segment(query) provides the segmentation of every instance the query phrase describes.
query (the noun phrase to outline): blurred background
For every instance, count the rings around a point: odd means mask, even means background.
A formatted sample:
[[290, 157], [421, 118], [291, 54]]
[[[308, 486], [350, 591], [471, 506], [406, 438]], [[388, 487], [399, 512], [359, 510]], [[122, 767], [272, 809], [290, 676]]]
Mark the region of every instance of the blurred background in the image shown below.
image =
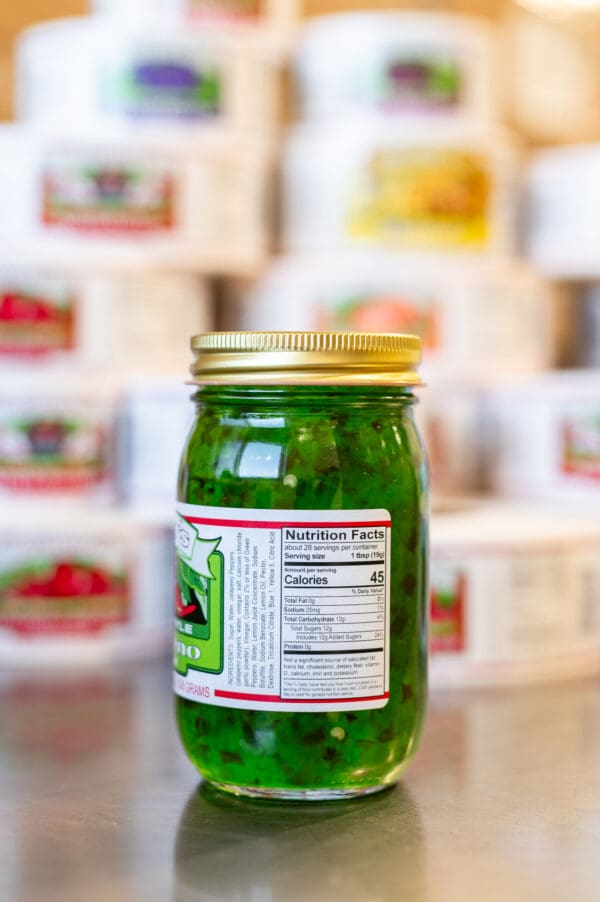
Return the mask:
[[430, 456], [433, 482], [431, 641], [433, 688], [545, 681], [600, 669], [600, 148], [600, 8], [591, 0], [535, 0], [522, 4], [481, 0], [421, 5], [310, 0], [157, 0], [23, 0], [0, 11], [0, 576], [0, 665], [15, 668], [82, 666], [167, 653], [170, 641], [172, 508], [177, 461], [192, 415], [187, 377], [189, 335], [208, 328], [416, 331], [423, 337], [425, 388], [418, 413]]

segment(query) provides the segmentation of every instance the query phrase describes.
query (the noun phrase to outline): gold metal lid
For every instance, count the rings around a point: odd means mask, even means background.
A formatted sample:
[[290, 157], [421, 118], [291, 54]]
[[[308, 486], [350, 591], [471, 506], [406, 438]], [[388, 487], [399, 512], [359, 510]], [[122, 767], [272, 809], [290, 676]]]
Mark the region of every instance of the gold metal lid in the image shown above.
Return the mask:
[[417, 368], [421, 360], [421, 339], [409, 334], [329, 331], [325, 332], [275, 332], [215, 332], [196, 335], [190, 341], [195, 360], [190, 369], [195, 384], [262, 384], [367, 385], [371, 384], [413, 386], [422, 384]]

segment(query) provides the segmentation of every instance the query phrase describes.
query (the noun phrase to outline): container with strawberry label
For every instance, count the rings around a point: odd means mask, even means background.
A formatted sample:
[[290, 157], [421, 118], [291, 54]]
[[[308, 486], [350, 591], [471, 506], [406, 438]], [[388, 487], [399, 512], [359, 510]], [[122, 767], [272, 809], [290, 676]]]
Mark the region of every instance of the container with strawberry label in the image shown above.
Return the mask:
[[68, 354], [73, 351], [75, 343], [77, 292], [70, 280], [48, 274], [44, 276], [37, 273], [13, 271], [0, 271], [0, 361], [17, 359], [46, 358], [61, 354]]
[[83, 635], [98, 632], [112, 625], [127, 623], [129, 619], [129, 590], [127, 570], [98, 560], [59, 556], [54, 559], [31, 559], [25, 564], [4, 572], [0, 577], [0, 591], [2, 598], [0, 613], [0, 627], [25, 635], [56, 634], [74, 634]]
[[153, 654], [167, 645], [172, 575], [172, 537], [166, 518], [136, 516], [119, 512], [84, 513], [59, 507], [51, 512], [30, 507], [21, 507], [2, 514], [0, 521], [0, 657], [4, 663], [31, 666], [48, 663], [66, 665], [116, 656]]
[[593, 370], [562, 370], [522, 380], [504, 382], [487, 390], [483, 397], [482, 418], [486, 438], [484, 459], [489, 488], [508, 497], [581, 504], [598, 512], [600, 501], [600, 406], [598, 373]]
[[432, 653], [448, 651], [461, 651], [464, 646], [464, 617], [466, 582], [465, 576], [460, 569], [437, 567], [430, 595], [430, 637], [429, 646]]
[[45, 366], [50, 363], [101, 366], [109, 363], [122, 369], [142, 367], [181, 373], [181, 358], [188, 350], [189, 334], [211, 327], [211, 314], [207, 287], [203, 279], [192, 274], [146, 269], [142, 272], [108, 271], [83, 272], [73, 267], [49, 268], [24, 261], [22, 266], [0, 267], [0, 366], [26, 368]]

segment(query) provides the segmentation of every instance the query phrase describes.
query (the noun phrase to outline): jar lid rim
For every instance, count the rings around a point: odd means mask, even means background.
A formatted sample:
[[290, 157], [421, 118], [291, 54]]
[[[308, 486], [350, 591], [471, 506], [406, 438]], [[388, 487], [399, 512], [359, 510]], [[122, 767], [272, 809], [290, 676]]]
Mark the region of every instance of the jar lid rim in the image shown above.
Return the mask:
[[223, 383], [241, 382], [251, 384], [285, 383], [290, 384], [382, 384], [417, 385], [422, 383], [416, 369], [421, 361], [421, 340], [418, 336], [400, 333], [333, 331], [271, 331], [231, 332], [207, 332], [191, 337], [191, 347], [195, 358], [190, 370], [196, 383]]

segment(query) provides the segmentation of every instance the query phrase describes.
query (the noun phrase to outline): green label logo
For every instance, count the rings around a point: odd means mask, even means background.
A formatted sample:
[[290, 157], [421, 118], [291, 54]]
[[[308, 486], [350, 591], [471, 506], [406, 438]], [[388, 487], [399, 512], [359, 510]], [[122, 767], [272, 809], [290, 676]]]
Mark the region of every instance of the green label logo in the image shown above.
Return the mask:
[[189, 669], [219, 674], [223, 669], [224, 607], [224, 555], [216, 549], [221, 540], [205, 540], [195, 537], [194, 567], [183, 558], [178, 547], [177, 564], [174, 659], [175, 670], [185, 677]]

